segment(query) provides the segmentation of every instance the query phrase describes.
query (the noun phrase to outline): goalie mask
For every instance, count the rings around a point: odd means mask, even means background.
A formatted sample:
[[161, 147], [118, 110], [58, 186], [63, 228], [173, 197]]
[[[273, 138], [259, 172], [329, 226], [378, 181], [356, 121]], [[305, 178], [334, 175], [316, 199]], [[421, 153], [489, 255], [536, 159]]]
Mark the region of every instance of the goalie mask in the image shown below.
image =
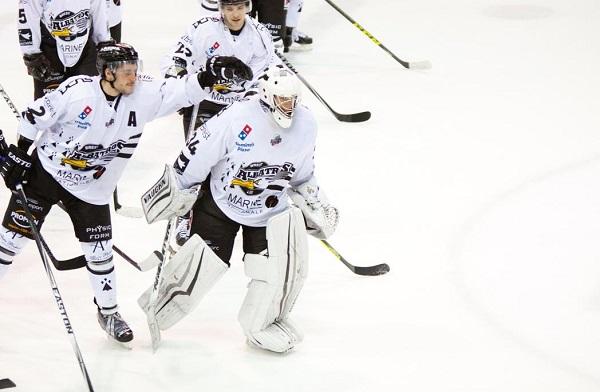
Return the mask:
[[268, 69], [259, 79], [260, 87], [260, 98], [268, 107], [274, 119], [278, 125], [284, 128], [288, 128], [291, 126], [295, 110], [300, 100], [301, 92], [301, 87], [300, 82], [294, 73], [282, 65], [278, 65]]

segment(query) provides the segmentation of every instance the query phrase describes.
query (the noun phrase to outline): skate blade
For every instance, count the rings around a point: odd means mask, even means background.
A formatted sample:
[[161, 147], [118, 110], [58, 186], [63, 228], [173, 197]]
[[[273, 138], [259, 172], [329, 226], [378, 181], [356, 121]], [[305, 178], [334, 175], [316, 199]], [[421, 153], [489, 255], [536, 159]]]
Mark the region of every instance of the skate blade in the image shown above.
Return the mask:
[[302, 45], [298, 44], [293, 44], [290, 48], [289, 47], [290, 51], [300, 52], [304, 52], [309, 51], [313, 49], [313, 44], [306, 44]]
[[124, 349], [130, 352], [133, 348], [133, 340], [132, 340], [128, 342], [121, 342], [117, 340], [111, 336], [107, 334], [106, 336], [110, 343], [115, 346]]

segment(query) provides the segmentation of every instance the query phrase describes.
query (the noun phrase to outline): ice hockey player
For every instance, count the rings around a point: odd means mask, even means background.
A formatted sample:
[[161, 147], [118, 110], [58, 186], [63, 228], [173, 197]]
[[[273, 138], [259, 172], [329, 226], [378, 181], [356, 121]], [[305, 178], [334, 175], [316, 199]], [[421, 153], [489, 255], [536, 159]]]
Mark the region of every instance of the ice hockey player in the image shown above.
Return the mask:
[[[17, 130], [19, 137], [17, 145], [11, 145], [0, 166], [0, 172], [8, 188], [14, 190], [17, 184], [22, 183], [30, 207], [39, 228], [53, 205], [61, 201], [69, 215], [86, 260], [88, 273], [98, 310], [97, 315], [99, 323], [109, 336], [120, 342], [132, 341], [132, 331], [118, 312], [115, 273], [112, 254], [112, 232], [109, 201], [117, 182], [140, 140], [145, 123], [202, 99], [207, 93], [204, 88], [212, 85], [216, 78], [251, 77], [251, 70], [240, 61], [232, 57], [215, 57], [206, 65], [206, 71], [180, 79], [154, 80], [149, 76], [140, 74], [140, 60], [133, 46], [123, 43], [104, 46], [98, 53], [97, 64], [100, 77], [80, 76], [69, 78], [54, 91], [35, 101], [25, 109]], [[0, 277], [6, 273], [14, 258], [33, 237], [17, 197], [12, 195], [0, 229]], [[36, 138], [35, 148], [30, 156], [27, 152]]]
[[286, 31], [284, 35], [284, 52], [289, 52], [290, 49], [301, 51], [311, 50], [312, 48], [313, 39], [304, 33], [298, 30], [298, 25], [304, 2], [303, 0], [289, 0], [286, 17]]
[[[256, 78], [263, 72], [271, 62], [280, 60], [274, 55], [274, 47], [268, 30], [261, 24], [247, 15], [250, 9], [250, 0], [216, 0], [221, 14], [218, 18], [212, 17], [202, 18], [195, 22], [179, 40], [170, 53], [164, 57], [161, 63], [161, 71], [165, 73], [165, 77], [178, 77], [201, 69], [207, 60], [215, 56], [234, 56], [245, 62], [253, 71], [255, 78], [249, 81], [242, 80], [220, 81], [216, 84], [209, 96], [195, 108], [190, 107], [183, 110], [183, 126], [186, 139], [191, 130], [196, 128], [228, 105], [256, 91], [257, 82]], [[177, 245], [183, 244], [189, 237], [191, 218], [187, 216], [179, 219], [177, 223]]]
[[18, 29], [19, 42], [28, 74], [34, 78], [34, 100], [56, 88], [59, 84], [71, 76], [82, 75], [97, 75], [96, 66], [96, 45], [111, 40], [108, 24], [105, 0], [19, 0]]
[[[334, 232], [338, 221], [338, 211], [326, 198], [314, 175], [314, 154], [317, 126], [312, 111], [298, 103], [301, 89], [299, 79], [288, 69], [279, 65], [270, 68], [260, 80], [259, 94], [234, 104], [211, 119], [195, 131], [172, 168], [167, 166], [159, 184], [165, 184], [161, 193], [151, 194], [154, 187], [143, 196], [143, 206], [148, 222], [172, 218], [176, 211], [184, 211], [193, 204], [194, 217], [191, 237], [165, 266], [164, 277], [158, 288], [156, 319], [161, 330], [167, 329], [193, 310], [204, 295], [229, 268], [236, 233], [242, 227], [245, 273], [251, 279], [245, 299], [239, 313], [239, 319], [249, 345], [279, 353], [287, 352], [302, 340], [302, 334], [289, 317], [307, 274], [308, 256], [306, 231], [320, 238], [326, 238]], [[202, 195], [197, 201], [195, 197], [188, 200], [180, 194], [201, 183]], [[149, 303], [151, 288], [137, 300], [146, 313], [154, 306]], [[288, 198], [292, 199], [297, 207], [290, 206]]]

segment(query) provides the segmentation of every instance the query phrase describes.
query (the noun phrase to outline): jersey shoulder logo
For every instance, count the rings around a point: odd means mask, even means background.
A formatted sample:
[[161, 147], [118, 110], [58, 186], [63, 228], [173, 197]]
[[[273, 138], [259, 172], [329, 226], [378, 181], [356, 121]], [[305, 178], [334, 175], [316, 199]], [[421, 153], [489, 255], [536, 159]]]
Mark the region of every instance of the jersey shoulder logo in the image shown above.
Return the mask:
[[243, 129], [238, 135], [238, 136], [242, 141], [245, 140], [252, 131], [252, 127], [250, 125], [246, 124]]

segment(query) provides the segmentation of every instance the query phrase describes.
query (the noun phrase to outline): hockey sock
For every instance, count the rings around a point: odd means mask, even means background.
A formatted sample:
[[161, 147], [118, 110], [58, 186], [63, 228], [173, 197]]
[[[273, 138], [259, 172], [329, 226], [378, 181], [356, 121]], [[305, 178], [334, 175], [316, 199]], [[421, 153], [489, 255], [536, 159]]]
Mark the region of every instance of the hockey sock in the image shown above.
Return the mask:
[[0, 279], [2, 278], [12, 264], [14, 257], [21, 251], [24, 246], [28, 243], [29, 239], [21, 235], [2, 227], [0, 230]]
[[117, 305], [116, 274], [114, 268], [112, 253], [112, 240], [107, 241], [85, 242], [80, 243], [86, 259], [87, 263], [88, 276], [93, 290], [97, 306], [103, 314], [110, 314], [115, 313], [118, 309]]

